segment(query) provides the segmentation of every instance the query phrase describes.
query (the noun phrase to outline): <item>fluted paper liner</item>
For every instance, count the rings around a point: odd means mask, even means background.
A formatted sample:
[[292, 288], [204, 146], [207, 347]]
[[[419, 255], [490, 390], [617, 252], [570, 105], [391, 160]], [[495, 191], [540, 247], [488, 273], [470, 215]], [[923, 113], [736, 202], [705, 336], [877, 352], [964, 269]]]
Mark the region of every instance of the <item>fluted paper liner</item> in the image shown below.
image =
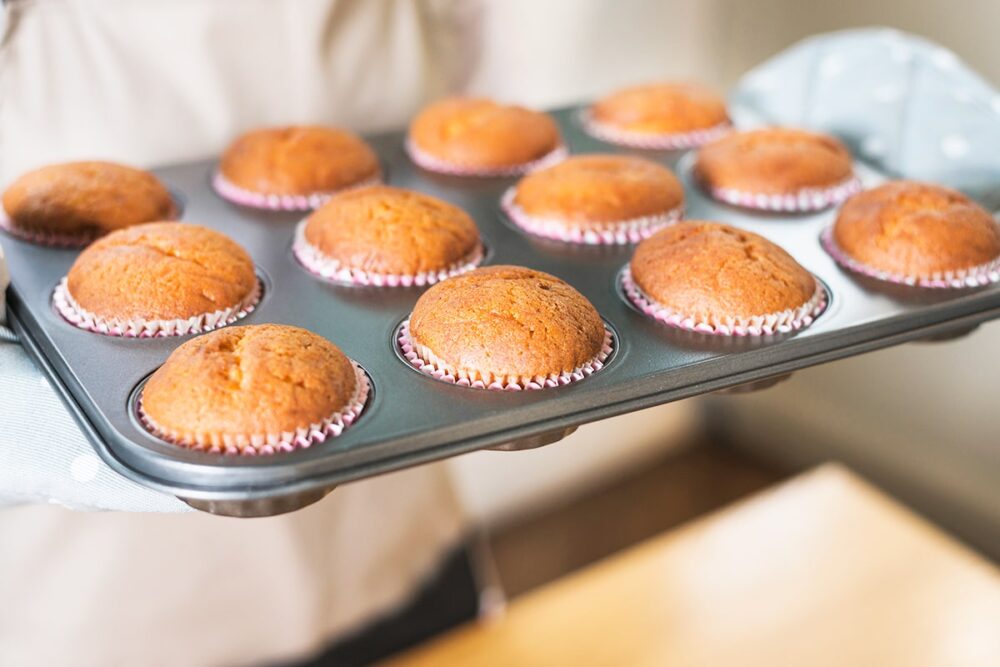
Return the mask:
[[141, 392], [136, 403], [137, 417], [147, 431], [162, 440], [181, 447], [213, 454], [253, 456], [258, 455], [270, 455], [302, 449], [338, 436], [358, 419], [364, 409], [370, 393], [370, 383], [366, 373], [358, 364], [351, 360], [357, 381], [355, 391], [345, 406], [320, 422], [281, 433], [249, 434], [214, 433], [208, 434], [186, 433], [160, 426], [143, 410]]
[[613, 350], [613, 338], [611, 332], [606, 328], [600, 352], [592, 359], [572, 371], [531, 376], [497, 376], [488, 372], [476, 372], [471, 375], [457, 370], [442, 360], [425, 346], [417, 344], [412, 338], [409, 331], [409, 320], [405, 320], [400, 327], [397, 340], [400, 352], [409, 364], [421, 372], [435, 379], [462, 386], [481, 389], [517, 391], [524, 390], [538, 390], [566, 385], [583, 379], [602, 369]]
[[647, 316], [671, 326], [690, 331], [712, 335], [731, 336], [759, 336], [790, 332], [802, 329], [808, 326], [825, 310], [827, 303], [827, 295], [825, 290], [817, 279], [813, 296], [799, 307], [778, 312], [751, 317], [728, 317], [713, 321], [705, 321], [685, 313], [681, 313], [657, 302], [643, 291], [635, 282], [631, 274], [630, 265], [626, 265], [621, 274], [621, 283], [625, 294], [632, 304]]
[[848, 255], [833, 239], [833, 227], [829, 227], [821, 234], [821, 241], [824, 248], [838, 264], [854, 272], [882, 281], [917, 287], [937, 289], [955, 289], [977, 287], [1000, 282], [1000, 257], [989, 262], [970, 268], [939, 272], [923, 277], [885, 271], [865, 264]]
[[780, 194], [768, 194], [748, 192], [732, 188], [713, 187], [703, 184], [712, 198], [739, 207], [768, 211], [787, 212], [808, 212], [819, 211], [841, 203], [862, 190], [861, 181], [854, 175], [834, 186], [822, 188], [806, 188], [794, 193]]
[[588, 228], [574, 227], [571, 222], [558, 218], [548, 218], [530, 215], [515, 203], [516, 185], [506, 191], [501, 200], [501, 207], [511, 222], [528, 234], [556, 241], [588, 245], [620, 245], [637, 243], [651, 236], [665, 227], [677, 222], [683, 218], [684, 206], [679, 206], [661, 214], [639, 217], [625, 220], [604, 222], [597, 228]]
[[581, 112], [580, 121], [585, 131], [592, 136], [604, 142], [630, 147], [653, 150], [678, 150], [699, 147], [732, 132], [732, 126], [729, 122], [721, 123], [712, 127], [684, 132], [666, 133], [643, 132], [622, 128], [612, 124], [595, 120], [589, 109]]
[[307, 194], [269, 194], [248, 190], [234, 184], [223, 176], [220, 171], [215, 171], [212, 182], [215, 191], [223, 198], [233, 203], [243, 206], [260, 209], [282, 211], [295, 211], [312, 210], [320, 207], [333, 196], [351, 190], [376, 185], [382, 183], [382, 177], [380, 173], [334, 190]]
[[416, 146], [412, 140], [407, 138], [405, 145], [408, 154], [413, 162], [425, 170], [449, 175], [464, 176], [495, 177], [520, 176], [555, 164], [565, 159], [568, 155], [568, 151], [565, 145], [561, 144], [547, 154], [535, 160], [517, 165], [505, 167], [480, 167], [452, 163], [432, 155]]
[[179, 336], [207, 332], [238, 321], [254, 310], [262, 295], [262, 288], [259, 280], [255, 279], [253, 289], [243, 300], [233, 306], [208, 313], [204, 313], [184, 319], [107, 318], [87, 310], [80, 306], [72, 296], [68, 288], [68, 279], [64, 277], [60, 282], [53, 295], [53, 305], [63, 318], [78, 328], [110, 336], [144, 338]]
[[446, 279], [466, 273], [476, 268], [484, 259], [484, 249], [481, 243], [467, 256], [439, 271], [430, 271], [411, 274], [391, 274], [374, 272], [354, 267], [344, 266], [342, 262], [325, 254], [305, 238], [306, 221], [304, 220], [297, 226], [293, 243], [293, 253], [300, 264], [311, 273], [332, 282], [364, 286], [389, 287], [406, 287], [431, 285]]

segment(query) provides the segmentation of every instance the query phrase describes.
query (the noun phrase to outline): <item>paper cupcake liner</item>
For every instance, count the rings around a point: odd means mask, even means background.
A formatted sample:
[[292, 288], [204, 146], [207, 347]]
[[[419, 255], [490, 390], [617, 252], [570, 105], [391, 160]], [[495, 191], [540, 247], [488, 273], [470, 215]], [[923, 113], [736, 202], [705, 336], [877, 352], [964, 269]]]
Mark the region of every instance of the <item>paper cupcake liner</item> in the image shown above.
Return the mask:
[[663, 228], [677, 222], [683, 217], [685, 209], [681, 206], [661, 214], [641, 217], [619, 221], [602, 223], [600, 228], [582, 228], [569, 226], [566, 221], [556, 218], [545, 218], [529, 215], [515, 203], [516, 187], [508, 188], [501, 200], [501, 206], [508, 218], [518, 227], [529, 234], [556, 241], [589, 245], [620, 245], [637, 243], [651, 236]]
[[851, 271], [882, 281], [916, 287], [939, 289], [955, 289], [977, 287], [1000, 282], [1000, 257], [984, 264], [969, 268], [936, 273], [923, 277], [908, 275], [881, 270], [863, 263], [853, 258], [837, 245], [833, 237], [833, 228], [829, 227], [821, 234], [821, 242], [825, 250], [837, 263]]
[[241, 302], [231, 307], [194, 316], [187, 319], [142, 319], [106, 318], [85, 309], [78, 304], [68, 290], [67, 278], [63, 277], [53, 295], [53, 305], [63, 318], [78, 328], [105, 335], [121, 337], [145, 338], [179, 336], [207, 332], [235, 322], [243, 318], [254, 310], [262, 295], [262, 288], [259, 280], [255, 280], [253, 289]]
[[408, 274], [390, 274], [374, 272], [352, 267], [345, 267], [341, 262], [326, 255], [318, 248], [307, 241], [304, 232], [306, 223], [304, 219], [296, 228], [292, 249], [296, 258], [303, 267], [311, 273], [327, 281], [362, 286], [389, 287], [406, 287], [431, 285], [441, 281], [473, 270], [482, 262], [485, 255], [483, 246], [479, 244], [469, 255], [442, 270]]
[[605, 327], [605, 335], [600, 352], [592, 359], [572, 371], [527, 377], [497, 376], [491, 373], [477, 373], [471, 375], [458, 371], [449, 365], [427, 348], [414, 342], [409, 331], [409, 320], [405, 320], [400, 327], [397, 340], [400, 352], [408, 363], [419, 371], [435, 379], [462, 386], [480, 389], [516, 391], [525, 390], [538, 390], [566, 385], [583, 379], [602, 369], [613, 350], [613, 338], [611, 332]]
[[586, 132], [601, 141], [622, 146], [653, 150], [678, 150], [699, 147], [732, 132], [732, 125], [726, 122], [711, 127], [687, 132], [669, 133], [648, 133], [629, 130], [595, 120], [588, 109], [580, 113], [580, 122]]
[[[80, 233], [69, 233], [19, 227], [14, 224], [4, 210], [0, 206], [0, 228], [13, 237], [36, 244], [53, 247], [70, 248], [84, 247], [106, 234], [96, 231]], [[173, 213], [165, 219], [172, 219], [177, 216], [178, 208], [175, 204]]]
[[807, 327], [825, 310], [827, 303], [827, 293], [817, 279], [815, 292], [811, 298], [798, 308], [748, 318], [738, 317], [728, 317], [716, 322], [706, 322], [686, 314], [680, 313], [657, 302], [645, 293], [635, 282], [631, 274], [630, 265], [626, 265], [621, 275], [622, 287], [627, 297], [635, 307], [648, 316], [670, 326], [698, 333], [725, 336], [759, 336], [791, 332]]
[[141, 392], [136, 403], [136, 415], [146, 430], [153, 435], [169, 443], [192, 450], [215, 454], [251, 456], [284, 453], [306, 448], [332, 437], [337, 437], [357, 420], [363, 411], [370, 394], [370, 382], [365, 371], [351, 359], [357, 382], [355, 392], [345, 407], [319, 422], [287, 432], [258, 434], [235, 434], [225, 433], [211, 434], [206, 442], [189, 443], [198, 440], [199, 434], [184, 433], [158, 425], [143, 409]]
[[406, 150], [412, 161], [420, 167], [426, 170], [444, 174], [461, 176], [496, 177], [519, 176], [559, 163], [569, 155], [566, 145], [561, 144], [544, 156], [536, 160], [518, 165], [494, 168], [460, 165], [443, 160], [432, 155], [417, 147], [408, 137], [405, 144]]
[[807, 188], [791, 194], [774, 194], [752, 193], [731, 188], [707, 187], [709, 194], [715, 199], [735, 206], [766, 211], [793, 212], [809, 212], [822, 210], [841, 203], [862, 190], [861, 181], [854, 175], [839, 184], [826, 188]]
[[267, 194], [248, 190], [234, 184], [224, 177], [221, 172], [216, 171], [213, 176], [212, 183], [217, 194], [228, 201], [243, 206], [260, 209], [282, 211], [299, 211], [312, 210], [320, 207], [333, 196], [351, 190], [376, 185], [382, 183], [382, 177], [380, 173], [344, 187], [330, 191], [313, 193], [306, 195], [291, 195]]

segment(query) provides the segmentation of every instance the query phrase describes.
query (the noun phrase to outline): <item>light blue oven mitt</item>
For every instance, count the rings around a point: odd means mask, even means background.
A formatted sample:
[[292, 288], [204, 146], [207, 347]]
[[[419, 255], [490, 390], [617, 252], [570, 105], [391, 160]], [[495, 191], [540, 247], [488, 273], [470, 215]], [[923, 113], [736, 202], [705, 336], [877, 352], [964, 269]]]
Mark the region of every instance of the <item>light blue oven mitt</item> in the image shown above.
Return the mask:
[[[733, 117], [739, 125], [782, 124], [825, 130], [841, 137], [862, 157], [888, 173], [950, 185], [966, 192], [993, 208], [1000, 206], [1000, 96], [947, 50], [918, 38], [882, 28], [821, 35], [804, 41], [751, 71], [741, 80], [731, 98]], [[182, 511], [188, 507], [172, 497], [146, 489], [119, 476], [97, 458], [53, 390], [16, 343], [8, 342], [10, 333], [0, 325], [0, 505], [33, 502], [51, 502], [79, 509], [106, 509], [128, 511]], [[0, 254], [0, 297], [6, 281], [4, 263]]]
[[992, 210], [1000, 209], [1000, 94], [948, 50], [921, 38], [890, 29], [873, 28], [832, 33], [806, 39], [753, 69], [741, 79], [730, 98], [734, 120], [741, 125], [776, 124], [828, 131], [844, 140], [856, 155], [893, 176], [934, 182], [960, 189]]

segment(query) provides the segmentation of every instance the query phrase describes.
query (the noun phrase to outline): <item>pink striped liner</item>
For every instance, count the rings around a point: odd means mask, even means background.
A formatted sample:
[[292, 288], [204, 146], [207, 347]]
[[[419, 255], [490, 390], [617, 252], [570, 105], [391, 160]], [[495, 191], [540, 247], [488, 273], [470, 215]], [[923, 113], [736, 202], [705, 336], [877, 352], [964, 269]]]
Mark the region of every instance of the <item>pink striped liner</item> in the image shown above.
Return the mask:
[[529, 234], [556, 241], [588, 245], [621, 245], [637, 243], [651, 236], [665, 227], [675, 223], [682, 219], [684, 214], [684, 207], [680, 206], [662, 214], [640, 217], [627, 220], [601, 223], [599, 228], [584, 228], [568, 226], [572, 223], [556, 218], [545, 218], [529, 215], [515, 202], [516, 185], [506, 191], [501, 199], [501, 206], [508, 218], [518, 227]]
[[729, 121], [707, 128], [679, 133], [649, 133], [630, 130], [595, 120], [589, 109], [580, 112], [580, 122], [585, 131], [592, 136], [607, 143], [636, 148], [654, 150], [679, 150], [700, 147], [731, 132], [733, 128]]
[[160, 426], [143, 410], [141, 392], [136, 403], [136, 414], [140, 422], [149, 433], [171, 444], [211, 454], [251, 456], [284, 453], [307, 448], [331, 438], [339, 436], [359, 418], [364, 409], [370, 394], [370, 382], [366, 373], [357, 363], [351, 360], [357, 381], [355, 391], [345, 407], [319, 422], [291, 431], [277, 433], [247, 434], [213, 433], [204, 441], [199, 441], [205, 434], [182, 432]]
[[790, 332], [802, 329], [810, 325], [827, 307], [827, 296], [826, 291], [817, 279], [813, 296], [798, 308], [748, 318], [736, 317], [728, 317], [718, 321], [704, 321], [672, 309], [657, 302], [645, 293], [635, 282], [631, 274], [630, 265], [626, 265], [620, 276], [622, 287], [629, 301], [642, 312], [650, 317], [673, 327], [704, 334], [726, 336], [759, 336]]
[[426, 347], [413, 341], [409, 331], [409, 320], [405, 320], [399, 328], [397, 342], [401, 353], [408, 363], [420, 372], [438, 380], [462, 386], [480, 389], [513, 391], [530, 390], [538, 390], [566, 385], [583, 379], [602, 369], [613, 350], [613, 336], [607, 328], [600, 352], [592, 359], [570, 372], [552, 373], [545, 375], [514, 377], [507, 376], [499, 377], [491, 373], [487, 373], [458, 371], [441, 359]]
[[544, 156], [536, 160], [522, 164], [508, 167], [477, 167], [452, 163], [436, 157], [417, 147], [411, 139], [407, 138], [405, 145], [406, 151], [413, 162], [423, 169], [443, 174], [461, 176], [492, 177], [498, 177], [519, 176], [551, 166], [565, 159], [569, 153], [565, 145], [561, 144]]
[[231, 307], [197, 315], [186, 319], [146, 319], [106, 318], [85, 309], [77, 303], [70, 293], [68, 287], [68, 280], [64, 277], [56, 288], [53, 294], [53, 305], [62, 317], [71, 324], [81, 329], [109, 336], [137, 338], [146, 338], [179, 336], [207, 332], [233, 323], [243, 318], [254, 310], [262, 295], [262, 287], [259, 280], [255, 280], [255, 285], [251, 292], [239, 303]]
[[213, 174], [212, 184], [217, 194], [228, 201], [243, 206], [260, 209], [282, 211], [297, 211], [312, 210], [320, 207], [334, 195], [351, 190], [380, 184], [383, 176], [379, 173], [350, 185], [332, 191], [312, 193], [307, 195], [290, 195], [268, 194], [248, 190], [234, 184], [224, 177], [219, 170]]
[[828, 188], [805, 188], [796, 193], [782, 194], [769, 194], [744, 192], [737, 189], [705, 186], [709, 193], [715, 199], [736, 206], [759, 210], [785, 212], [809, 212], [822, 210], [841, 203], [862, 190], [862, 182], [853, 174], [843, 182]]
[[325, 254], [318, 248], [306, 240], [304, 231], [307, 220], [303, 220], [297, 226], [292, 248], [294, 255], [303, 267], [311, 273], [327, 281], [351, 285], [385, 287], [406, 287], [431, 285], [446, 279], [469, 272], [481, 264], [485, 255], [483, 246], [479, 244], [469, 255], [455, 263], [439, 271], [431, 271], [414, 274], [390, 274], [368, 271], [359, 268], [344, 266], [342, 262]]
[[821, 235], [821, 242], [825, 250], [837, 263], [851, 271], [882, 281], [909, 286], [936, 289], [956, 289], [978, 287], [1000, 282], [1000, 257], [984, 264], [969, 268], [935, 273], [924, 277], [907, 275], [880, 270], [856, 260], [839, 247], [833, 237], [833, 226], [825, 229]]

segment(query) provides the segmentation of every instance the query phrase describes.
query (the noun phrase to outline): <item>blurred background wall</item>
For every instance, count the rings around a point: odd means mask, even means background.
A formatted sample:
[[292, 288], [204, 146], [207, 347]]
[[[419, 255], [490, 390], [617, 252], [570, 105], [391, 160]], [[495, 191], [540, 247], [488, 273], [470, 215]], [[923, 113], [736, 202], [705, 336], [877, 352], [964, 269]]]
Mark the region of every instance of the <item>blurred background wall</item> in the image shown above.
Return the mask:
[[[712, 427], [740, 446], [794, 467], [829, 458], [844, 460], [994, 556], [1000, 555], [1000, 505], [996, 483], [1000, 476], [1000, 424], [995, 406], [1000, 392], [1000, 323], [991, 323], [966, 339], [940, 344], [912, 344], [801, 372], [779, 387], [756, 395], [688, 401], [585, 427], [565, 441], [538, 452], [513, 456], [488, 451], [456, 459], [452, 467], [471, 513], [488, 521], [518, 512], [530, 502], [546, 502], [677, 446], [702, 424], [706, 405]], [[995, 85], [1000, 85], [1000, 42], [995, 35], [1000, 19], [998, 0], [841, 0], [834, 2], [799, 0], [617, 0], [614, 4], [597, 0], [507, 0], [481, 3], [481, 51], [466, 73], [465, 89], [545, 108], [590, 99], [620, 85], [658, 78], [696, 78], [725, 91], [750, 68], [810, 34], [871, 25], [889, 26], [921, 35], [948, 47]]]

